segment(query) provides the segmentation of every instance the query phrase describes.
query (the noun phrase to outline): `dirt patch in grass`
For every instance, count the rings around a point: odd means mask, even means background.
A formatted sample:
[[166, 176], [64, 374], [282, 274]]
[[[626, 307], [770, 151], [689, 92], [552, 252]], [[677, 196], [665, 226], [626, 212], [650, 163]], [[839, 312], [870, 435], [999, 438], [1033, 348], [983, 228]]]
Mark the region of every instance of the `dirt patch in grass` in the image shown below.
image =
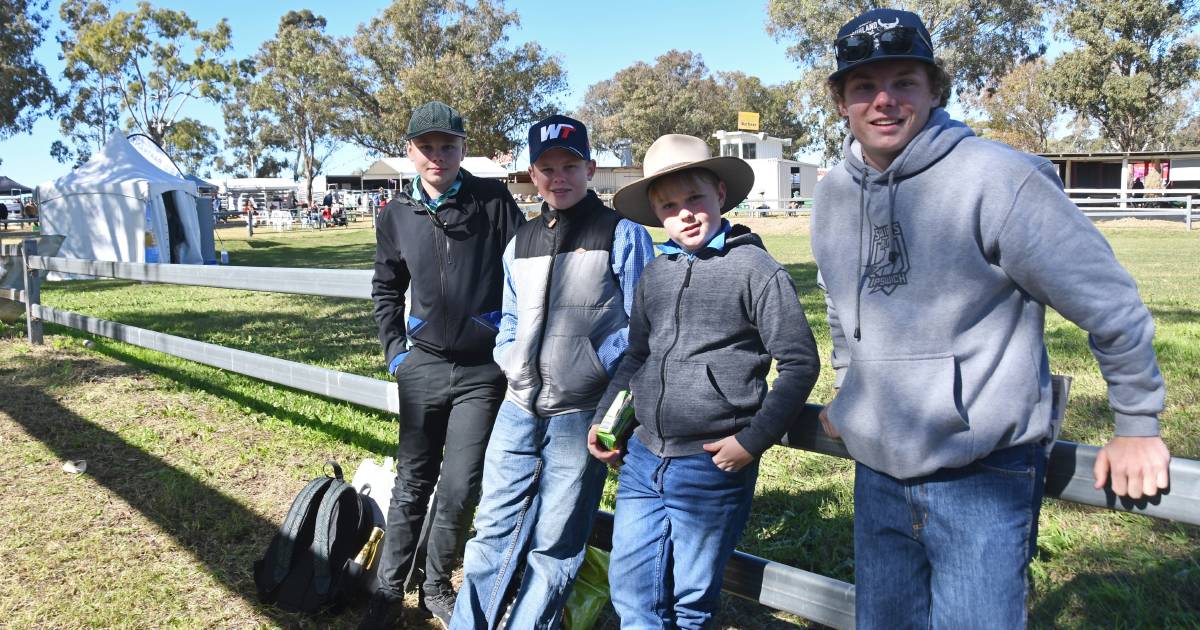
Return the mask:
[[806, 216], [788, 217], [758, 218], [730, 217], [732, 223], [745, 225], [757, 234], [765, 236], [786, 235], [801, 235], [806, 237], [809, 233], [810, 217]]
[[1123, 218], [1097, 221], [1096, 224], [1098, 228], [1113, 229], [1128, 229], [1135, 228], [1165, 230], [1175, 230], [1186, 231], [1186, 225], [1184, 221], [1180, 220], [1176, 221], [1160, 219], [1149, 219], [1133, 217], [1125, 217]]

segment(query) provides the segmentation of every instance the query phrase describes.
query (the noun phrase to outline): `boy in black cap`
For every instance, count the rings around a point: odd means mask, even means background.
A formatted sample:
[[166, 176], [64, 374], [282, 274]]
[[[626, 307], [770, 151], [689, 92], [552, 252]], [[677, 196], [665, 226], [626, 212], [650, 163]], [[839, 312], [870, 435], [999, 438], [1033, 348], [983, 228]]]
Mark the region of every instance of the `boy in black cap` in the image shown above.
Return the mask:
[[530, 176], [544, 200], [541, 216], [523, 225], [504, 253], [504, 308], [494, 354], [509, 384], [487, 449], [481, 503], [475, 519], [476, 536], [466, 545], [464, 579], [452, 621], [452, 628], [495, 628], [504, 614], [504, 600], [518, 568], [524, 563], [524, 572], [507, 626], [513, 628], [553, 628], [559, 625], [565, 599], [579, 567], [606, 476], [605, 467], [588, 455], [586, 440], [593, 412], [628, 344], [628, 321], [634, 290], [642, 270], [653, 256], [651, 238], [642, 226], [621, 218], [586, 187], [595, 169], [584, 123], [564, 116], [552, 116], [533, 125], [529, 130]]
[[827, 298], [837, 393], [821, 417], [827, 433], [842, 439], [855, 461], [855, 548], [856, 628], [1021, 628], [1026, 622], [1027, 571], [1036, 543], [1048, 448], [1056, 435], [1049, 358], [1043, 336], [1046, 304], [1085, 330], [1108, 388], [1117, 434], [1099, 453], [1094, 473], [1098, 489], [1111, 479], [1113, 493], [1138, 498], [1167, 488], [1169, 453], [1157, 433], [1165, 392], [1152, 343], [1154, 325], [1131, 277], [1119, 264], [1107, 242], [1064, 193], [1053, 163], [978, 137], [944, 111], [951, 81], [935, 60], [929, 34], [918, 15], [881, 8], [864, 14], [844, 25], [836, 41], [837, 69], [829, 78], [830, 92], [849, 129], [843, 160], [816, 186], [811, 243]]
[[[477, 178], [461, 168], [466, 134], [461, 115], [446, 104], [432, 101], [414, 110], [407, 132], [407, 153], [418, 173], [409, 191], [400, 192], [382, 211], [377, 222], [377, 247], [372, 288], [376, 318], [390, 373], [396, 377], [399, 391], [399, 445], [397, 451], [397, 477], [391, 500], [376, 592], [361, 628], [391, 628], [401, 607], [404, 582], [413, 560], [431, 492], [437, 483], [439, 500], [429, 536], [421, 604], [446, 624], [455, 602], [450, 579], [478, 492], [485, 446], [503, 393], [504, 377], [492, 359], [502, 296], [501, 254], [524, 219], [503, 182]], [[410, 313], [405, 320], [405, 291], [411, 292]]]

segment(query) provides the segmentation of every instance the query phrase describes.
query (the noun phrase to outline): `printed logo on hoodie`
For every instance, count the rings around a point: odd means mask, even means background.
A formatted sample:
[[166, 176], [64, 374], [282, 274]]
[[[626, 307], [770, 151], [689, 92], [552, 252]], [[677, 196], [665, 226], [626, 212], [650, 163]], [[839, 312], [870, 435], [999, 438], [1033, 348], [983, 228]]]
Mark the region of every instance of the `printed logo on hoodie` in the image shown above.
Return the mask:
[[872, 238], [866, 273], [867, 284], [871, 294], [879, 292], [889, 296], [899, 286], [907, 284], [907, 274], [910, 267], [903, 232], [899, 222], [895, 222], [891, 224], [890, 236], [888, 226], [872, 226]]

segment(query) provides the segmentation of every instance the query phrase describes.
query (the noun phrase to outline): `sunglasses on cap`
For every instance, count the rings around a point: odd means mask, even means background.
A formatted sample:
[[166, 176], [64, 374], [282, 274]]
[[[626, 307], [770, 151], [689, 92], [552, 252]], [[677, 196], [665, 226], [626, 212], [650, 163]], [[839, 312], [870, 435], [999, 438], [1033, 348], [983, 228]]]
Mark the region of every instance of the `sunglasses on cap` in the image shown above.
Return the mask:
[[836, 55], [839, 62], [844, 63], [855, 63], [870, 58], [877, 46], [887, 55], [900, 55], [912, 53], [916, 41], [922, 41], [932, 52], [932, 45], [913, 27], [897, 26], [873, 34], [867, 33], [852, 34], [838, 39], [836, 43]]

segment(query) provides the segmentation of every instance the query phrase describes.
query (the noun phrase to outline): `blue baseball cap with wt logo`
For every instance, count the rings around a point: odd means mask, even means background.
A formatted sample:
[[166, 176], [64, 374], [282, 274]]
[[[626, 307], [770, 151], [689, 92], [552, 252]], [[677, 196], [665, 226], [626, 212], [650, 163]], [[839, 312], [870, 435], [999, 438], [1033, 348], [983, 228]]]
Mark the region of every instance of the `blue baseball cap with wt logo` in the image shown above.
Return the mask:
[[855, 68], [875, 62], [907, 59], [936, 64], [930, 35], [920, 17], [911, 12], [893, 9], [875, 9], [862, 14], [843, 25], [838, 32], [834, 45], [837, 67], [836, 71], [829, 76], [829, 80], [836, 80]]
[[530, 163], [533, 164], [546, 151], [553, 148], [562, 148], [585, 160], [590, 160], [590, 146], [586, 126], [578, 120], [562, 115], [552, 115], [530, 126], [528, 138], [529, 143]]

